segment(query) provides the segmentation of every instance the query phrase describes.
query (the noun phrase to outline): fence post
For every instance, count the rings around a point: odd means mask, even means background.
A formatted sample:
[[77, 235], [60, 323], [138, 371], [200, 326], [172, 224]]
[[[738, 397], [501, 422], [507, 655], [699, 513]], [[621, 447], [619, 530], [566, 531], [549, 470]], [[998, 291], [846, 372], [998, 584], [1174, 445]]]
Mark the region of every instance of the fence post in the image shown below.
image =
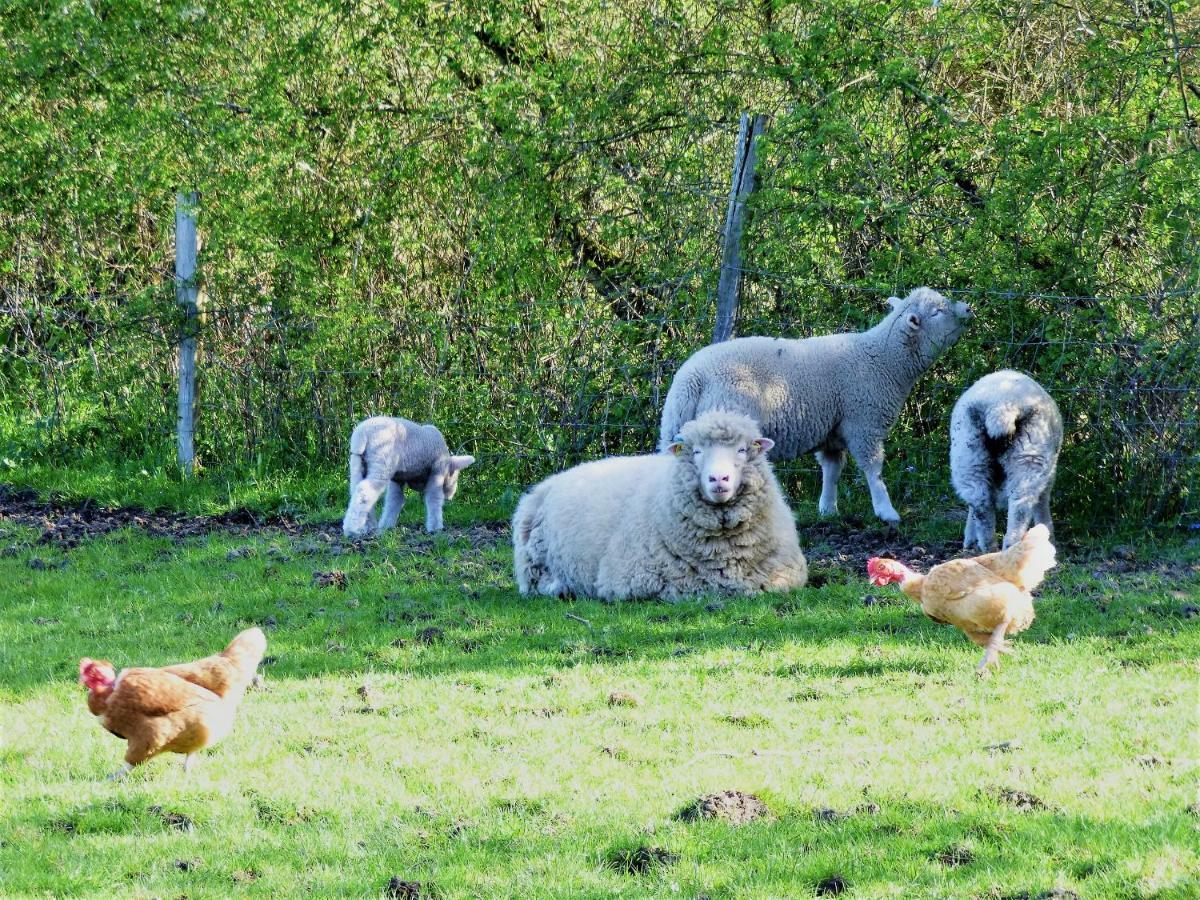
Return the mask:
[[741, 249], [746, 203], [755, 186], [756, 140], [765, 128], [766, 118], [763, 114], [751, 117], [748, 113], [742, 113], [735, 152], [731, 187], [725, 223], [722, 234], [722, 260], [717, 292], [717, 308], [712, 343], [724, 341], [732, 336], [736, 318], [741, 279]]
[[198, 288], [196, 274], [198, 247], [197, 223], [195, 215], [199, 200], [197, 192], [177, 193], [175, 225], [175, 282], [176, 300], [183, 312], [178, 359], [179, 380], [178, 387], [177, 429], [178, 464], [187, 476], [192, 474], [194, 461], [194, 411], [198, 310]]

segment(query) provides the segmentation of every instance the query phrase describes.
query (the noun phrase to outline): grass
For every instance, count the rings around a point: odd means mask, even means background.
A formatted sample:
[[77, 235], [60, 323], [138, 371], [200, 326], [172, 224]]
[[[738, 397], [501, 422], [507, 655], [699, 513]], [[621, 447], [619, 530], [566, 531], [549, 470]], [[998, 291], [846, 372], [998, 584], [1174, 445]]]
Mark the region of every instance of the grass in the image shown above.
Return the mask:
[[[432, 538], [404, 528], [356, 553], [308, 534], [170, 540], [125, 530], [63, 552], [36, 543], [36, 532], [8, 525], [0, 536], [0, 726], [0, 895], [118, 897], [381, 896], [390, 877], [421, 883], [436, 897], [806, 897], [838, 875], [852, 897], [1032, 896], [1057, 887], [1088, 897], [1193, 897], [1198, 895], [1196, 721], [1200, 621], [1184, 617], [1200, 590], [1194, 574], [1174, 581], [1155, 572], [1118, 574], [1068, 563], [1051, 575], [1034, 623], [996, 677], [975, 679], [978, 648], [903, 602], [863, 604], [864, 595], [891, 596], [852, 573], [834, 571], [824, 587], [771, 598], [612, 605], [520, 599], [512, 587], [507, 536], [475, 527]], [[106, 656], [117, 665], [160, 664], [207, 655], [251, 622], [268, 626], [265, 688], [247, 694], [235, 731], [184, 778], [177, 757], [155, 759], [119, 785], [102, 780], [119, 765], [124, 745], [92, 721], [74, 676], [80, 655]], [[766, 802], [772, 817], [739, 826], [678, 820], [674, 814], [703, 794], [727, 789], [751, 792]], [[347, 589], [316, 586], [313, 572], [345, 571]]]

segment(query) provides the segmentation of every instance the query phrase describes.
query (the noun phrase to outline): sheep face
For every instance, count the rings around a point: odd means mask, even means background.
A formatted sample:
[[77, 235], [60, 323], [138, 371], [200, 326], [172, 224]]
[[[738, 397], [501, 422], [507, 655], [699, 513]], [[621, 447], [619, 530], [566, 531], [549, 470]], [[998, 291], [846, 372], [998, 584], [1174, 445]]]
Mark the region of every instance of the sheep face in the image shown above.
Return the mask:
[[472, 464], [475, 460], [473, 456], [451, 456], [441, 471], [433, 473], [435, 478], [440, 478], [443, 497], [446, 501], [452, 500], [456, 494], [459, 475], [461, 471]]
[[718, 505], [727, 503], [737, 497], [743, 483], [746, 467], [773, 446], [774, 442], [750, 430], [742, 431], [730, 428], [694, 427], [702, 418], [685, 425], [683, 431], [666, 449], [695, 471], [698, 492], [705, 501]]
[[973, 314], [971, 307], [967, 303], [950, 301], [939, 293], [929, 288], [916, 288], [904, 299], [891, 297], [888, 302], [896, 312], [896, 325], [906, 342], [912, 342], [921, 357], [932, 360], [955, 343]]

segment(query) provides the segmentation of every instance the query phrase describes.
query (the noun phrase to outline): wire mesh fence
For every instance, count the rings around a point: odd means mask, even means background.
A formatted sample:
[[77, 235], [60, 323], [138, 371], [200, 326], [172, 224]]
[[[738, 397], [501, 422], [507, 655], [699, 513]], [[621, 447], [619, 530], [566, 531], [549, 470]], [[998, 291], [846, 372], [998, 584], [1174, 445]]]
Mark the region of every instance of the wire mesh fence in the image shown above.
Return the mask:
[[[210, 310], [201, 330], [196, 435], [200, 463], [207, 472], [245, 472], [274, 467], [340, 472], [350, 430], [358, 420], [372, 414], [393, 414], [438, 423], [454, 448], [480, 457], [474, 479], [484, 494], [513, 494], [555, 470], [602, 455], [653, 451], [663, 399], [677, 366], [708, 341], [714, 313], [708, 294], [711, 273], [694, 272], [692, 288], [660, 306], [620, 317], [582, 297], [526, 307], [519, 319], [494, 325], [485, 320], [454, 335], [364, 327], [362, 359], [352, 368], [329, 363], [302, 341], [320, 327], [321, 316], [274, 319], [268, 310]], [[1055, 513], [1083, 526], [1200, 522], [1200, 296], [1107, 298], [946, 289], [973, 304], [978, 313], [961, 341], [919, 382], [888, 442], [887, 479], [899, 504], [911, 507], [956, 506], [948, 479], [948, 419], [954, 400], [975, 378], [1001, 367], [1031, 372], [1058, 401], [1067, 424]], [[9, 383], [38, 386], [24, 395], [28, 412], [7, 440], [32, 459], [71, 455], [61, 448], [97, 446], [157, 465], [169, 465], [174, 448], [178, 322], [172, 318], [93, 319], [81, 314], [49, 318], [29, 304], [0, 309], [9, 334], [30, 334], [49, 323], [75, 338], [7, 358]], [[799, 274], [745, 271], [738, 332], [799, 337], [836, 330], [859, 330], [882, 316], [888, 289], [812, 282]], [[778, 466], [794, 502], [815, 504], [819, 471], [813, 460], [801, 459]], [[1147, 323], [1143, 330], [1081, 335], [1073, 315], [1098, 308], [1115, 326], [1128, 311]], [[1176, 299], [1192, 314], [1157, 319], [1151, 306]], [[99, 379], [116, 388], [81, 394], [79, 386]]]

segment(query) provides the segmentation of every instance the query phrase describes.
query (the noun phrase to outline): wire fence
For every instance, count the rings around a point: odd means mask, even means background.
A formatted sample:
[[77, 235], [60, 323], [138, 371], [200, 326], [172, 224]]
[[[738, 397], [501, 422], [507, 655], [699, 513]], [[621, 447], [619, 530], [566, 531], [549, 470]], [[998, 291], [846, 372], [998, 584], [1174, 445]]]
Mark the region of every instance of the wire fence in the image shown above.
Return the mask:
[[[480, 494], [513, 497], [533, 481], [575, 463], [607, 454], [649, 452], [655, 448], [659, 412], [673, 373], [690, 353], [707, 343], [714, 313], [707, 289], [715, 274], [696, 271], [691, 291], [676, 296], [674, 306], [618, 317], [582, 297], [528, 306], [520, 318], [447, 335], [364, 329], [362, 359], [350, 368], [306, 352], [323, 315], [273, 318], [268, 309], [211, 309], [201, 323], [195, 436], [205, 473], [239, 473], [288, 468], [340, 474], [352, 425], [370, 414], [394, 414], [439, 424], [454, 449], [473, 453], [481, 460], [472, 477]], [[1055, 515], [1080, 527], [1200, 522], [1200, 294], [1107, 297], [948, 288], [945, 293], [970, 299], [978, 311], [962, 340], [917, 384], [888, 443], [887, 481], [900, 508], [957, 507], [948, 479], [948, 419], [953, 402], [975, 378], [1003, 366], [1029, 371], [1057, 398], [1066, 424]], [[4, 364], [10, 384], [39, 385], [26, 396], [28, 412], [7, 433], [8, 454], [43, 460], [73, 448], [98, 447], [150, 465], [168, 465], [174, 449], [178, 320], [171, 316], [92, 317], [78, 310], [53, 316], [31, 304], [4, 303], [0, 318], [9, 336]], [[799, 274], [745, 270], [737, 332], [797, 337], [866, 327], [883, 315], [887, 290], [861, 285], [812, 282]], [[816, 462], [800, 459], [777, 466], [794, 503], [815, 505], [819, 481]], [[1072, 323], [1076, 310], [1102, 310], [1116, 324], [1129, 309], [1145, 315], [1147, 328], [1095, 337], [1095, 325]], [[10, 337], [35, 332], [49, 323], [75, 337], [24, 355]], [[1180, 300], [1192, 315], [1156, 323], [1149, 309], [1163, 301]], [[79, 393], [85, 383], [119, 385], [93, 394]], [[842, 491], [861, 500], [866, 491], [852, 481]]]

